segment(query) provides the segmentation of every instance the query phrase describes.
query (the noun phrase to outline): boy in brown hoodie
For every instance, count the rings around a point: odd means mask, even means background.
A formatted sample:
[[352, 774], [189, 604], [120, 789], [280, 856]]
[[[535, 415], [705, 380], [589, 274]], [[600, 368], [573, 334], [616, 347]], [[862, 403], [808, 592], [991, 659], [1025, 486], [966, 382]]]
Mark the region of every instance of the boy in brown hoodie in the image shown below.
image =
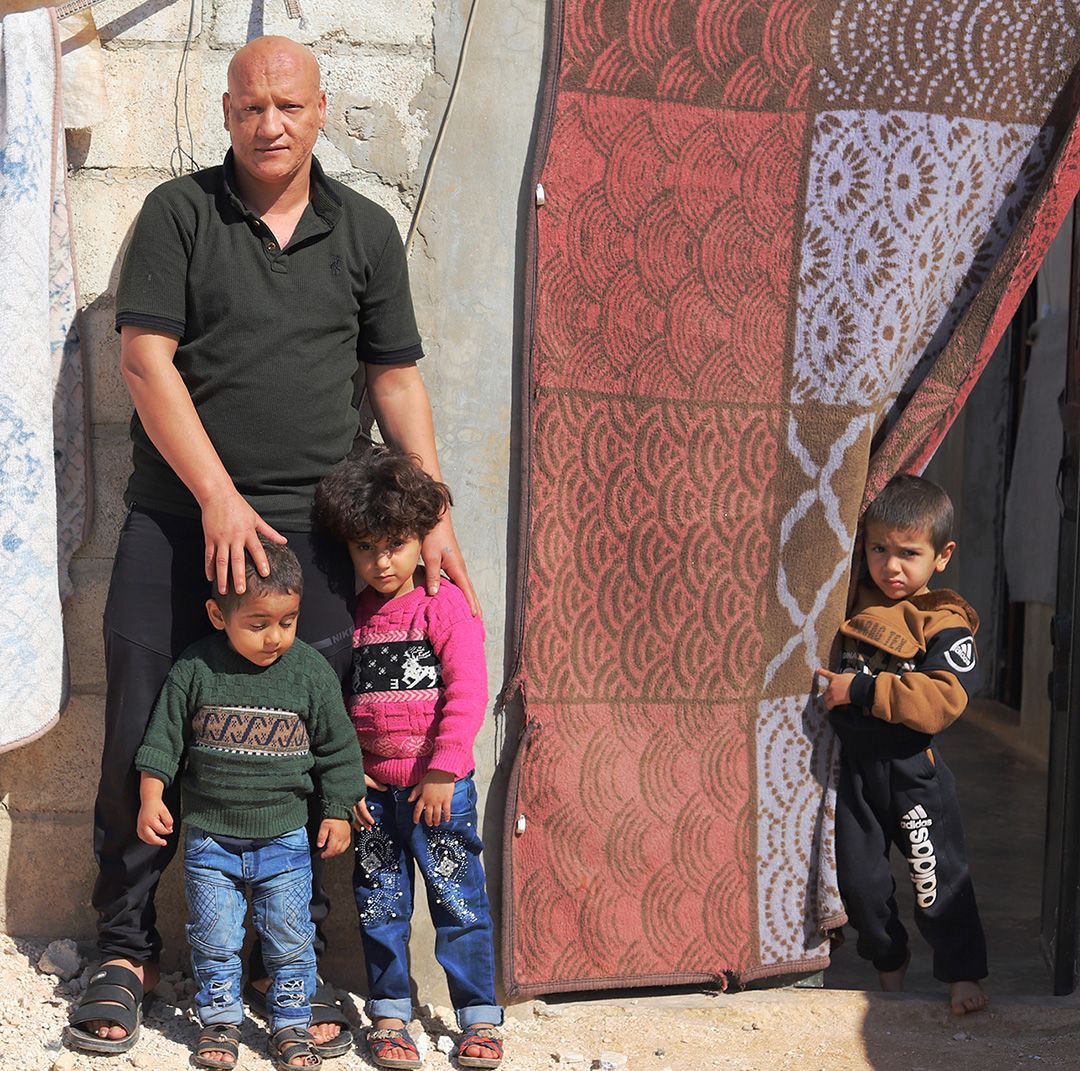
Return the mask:
[[989, 1000], [978, 982], [987, 974], [985, 940], [964, 853], [963, 836], [954, 779], [933, 744], [933, 736], [961, 715], [977, 683], [976, 613], [959, 595], [946, 589], [928, 590], [929, 579], [946, 568], [956, 544], [951, 538], [953, 505], [937, 484], [905, 474], [890, 481], [864, 515], [864, 549], [870, 582], [860, 586], [853, 615], [841, 625], [842, 653], [839, 672], [819, 669], [830, 720], [843, 745], [836, 811], [836, 842], [840, 889], [858, 937], [857, 951], [877, 968], [884, 991], [900, 991], [910, 958], [907, 933], [899, 919], [889, 858], [893, 843], [904, 853], [915, 892], [915, 923], [934, 951], [934, 976], [950, 985], [950, 1005], [956, 1016], [983, 1009]]

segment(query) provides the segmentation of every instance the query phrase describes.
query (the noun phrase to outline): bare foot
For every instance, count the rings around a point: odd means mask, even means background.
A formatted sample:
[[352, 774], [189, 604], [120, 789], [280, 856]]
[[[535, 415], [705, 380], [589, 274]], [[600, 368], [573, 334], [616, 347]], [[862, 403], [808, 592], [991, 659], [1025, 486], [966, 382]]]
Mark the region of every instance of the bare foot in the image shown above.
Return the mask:
[[[479, 1058], [491, 1060], [501, 1059], [502, 1055], [501, 1051], [494, 1046], [480, 1043], [476, 1043], [460, 1049], [458, 1055], [473, 1058]], [[492, 1024], [478, 1023], [472, 1025], [466, 1033], [473, 1032], [488, 1033], [498, 1029]]]
[[[398, 1060], [415, 1060], [417, 1053], [401, 1046], [395, 1045], [382, 1050], [380, 1056], [385, 1059]], [[405, 1028], [406, 1024], [401, 1019], [380, 1017], [372, 1019], [372, 1026], [376, 1029], [389, 1029], [400, 1030]]]
[[308, 1028], [312, 1035], [316, 1045], [322, 1045], [330, 1042], [337, 1038], [341, 1031], [340, 1025], [335, 1023], [322, 1023], [320, 1024], [313, 1024]]
[[[101, 966], [117, 965], [130, 969], [142, 982], [147, 993], [156, 986], [160, 978], [160, 966], [156, 963], [140, 963], [121, 958], [102, 962]], [[90, 1020], [84, 1024], [83, 1028], [87, 1033], [94, 1034], [101, 1039], [122, 1040], [127, 1036], [127, 1030], [111, 1020]], [[104, 1000], [103, 1004], [114, 1004], [121, 1006], [118, 1002]]]
[[199, 1059], [224, 1064], [222, 1065], [234, 1066], [232, 1054], [218, 1050], [205, 1050], [199, 1054]]
[[[316, 1045], [326, 1044], [337, 1038], [341, 1031], [341, 1026], [336, 1023], [323, 1023], [319, 1024], [312, 1024], [308, 1028], [314, 1039]], [[269, 977], [250, 981], [251, 986], [264, 994], [268, 991], [270, 984]]]
[[958, 1017], [984, 1009], [989, 1004], [989, 997], [976, 981], [958, 981], [950, 984], [950, 1006], [953, 1015]]
[[900, 967], [891, 971], [879, 971], [879, 978], [882, 991], [887, 992], [902, 992], [904, 981], [910, 961], [910, 951]]

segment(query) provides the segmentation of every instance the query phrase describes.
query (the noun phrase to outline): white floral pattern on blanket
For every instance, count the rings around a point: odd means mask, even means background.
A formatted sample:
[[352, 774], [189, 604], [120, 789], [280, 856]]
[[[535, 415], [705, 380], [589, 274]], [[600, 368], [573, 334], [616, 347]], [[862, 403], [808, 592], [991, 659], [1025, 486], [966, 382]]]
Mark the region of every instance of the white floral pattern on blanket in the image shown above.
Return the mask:
[[[52, 13], [40, 10], [6, 17], [0, 23], [0, 271], [5, 283], [0, 295], [0, 598], [5, 608], [5, 626], [0, 631], [0, 751], [30, 740], [54, 723], [67, 697], [60, 596], [69, 590], [68, 563], [82, 536], [86, 512], [86, 470], [82, 369], [74, 323], [77, 303], [64, 178], [65, 169], [57, 87], [59, 57]], [[58, 485], [64, 493], [58, 510]]]

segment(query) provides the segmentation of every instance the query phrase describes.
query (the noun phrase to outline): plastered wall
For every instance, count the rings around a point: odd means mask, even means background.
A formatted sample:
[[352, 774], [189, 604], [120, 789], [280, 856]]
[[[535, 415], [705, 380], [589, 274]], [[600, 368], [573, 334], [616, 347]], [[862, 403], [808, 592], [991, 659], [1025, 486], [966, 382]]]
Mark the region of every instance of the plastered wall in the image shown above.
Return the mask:
[[[202, 166], [219, 162], [228, 144], [220, 106], [227, 64], [234, 49], [258, 33], [281, 33], [310, 45], [319, 58], [329, 99], [327, 128], [315, 151], [327, 172], [386, 207], [407, 233], [458, 67], [469, 0], [302, 0], [303, 20], [287, 20], [283, 0], [102, 0], [93, 7], [103, 43], [110, 114], [92, 131], [68, 134], [69, 178], [81, 291], [81, 328], [91, 384], [94, 525], [73, 566], [74, 593], [65, 611], [72, 696], [58, 727], [38, 742], [0, 757], [0, 922], [7, 933], [93, 938], [91, 820], [102, 734], [104, 681], [101, 618], [123, 508], [122, 491], [129, 469], [129, 399], [119, 375], [114, 296], [122, 249], [143, 197], [181, 162], [178, 144]], [[455, 106], [441, 140], [411, 257], [414, 291], [427, 357], [422, 366], [434, 404], [444, 470], [459, 502], [455, 522], [485, 609], [493, 693], [503, 676], [511, 458], [514, 282], [518, 218], [542, 46], [543, 0], [478, 1]], [[351, 859], [332, 860], [331, 950], [325, 965], [336, 981], [359, 983], [359, 953], [348, 878]], [[178, 867], [171, 869], [157, 898], [169, 965], [181, 961], [184, 913]], [[420, 909], [412, 961], [420, 999], [446, 1004], [445, 988], [430, 952], [430, 928]], [[485, 794], [499, 765], [502, 734], [489, 722], [477, 743], [478, 782]], [[492, 890], [498, 892], [501, 795], [495, 789], [485, 825]]]

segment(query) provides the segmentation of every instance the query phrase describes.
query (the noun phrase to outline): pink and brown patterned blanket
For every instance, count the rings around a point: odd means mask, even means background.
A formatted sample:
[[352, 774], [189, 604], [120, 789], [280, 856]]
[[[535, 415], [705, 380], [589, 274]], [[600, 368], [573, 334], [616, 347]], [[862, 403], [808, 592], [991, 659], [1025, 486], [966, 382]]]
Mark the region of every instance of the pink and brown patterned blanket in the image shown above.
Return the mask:
[[831, 853], [835, 744], [809, 691], [843, 614], [860, 503], [895, 471], [924, 464], [986, 361], [1078, 189], [1080, 166], [1076, 124], [1080, 9], [1060, 0], [553, 0], [548, 78], [537, 155], [544, 200], [532, 224], [526, 350], [522, 613], [518, 652], [525, 721], [506, 808], [504, 977], [510, 994], [758, 977], [820, 968], [828, 962], [824, 928], [842, 918]]

